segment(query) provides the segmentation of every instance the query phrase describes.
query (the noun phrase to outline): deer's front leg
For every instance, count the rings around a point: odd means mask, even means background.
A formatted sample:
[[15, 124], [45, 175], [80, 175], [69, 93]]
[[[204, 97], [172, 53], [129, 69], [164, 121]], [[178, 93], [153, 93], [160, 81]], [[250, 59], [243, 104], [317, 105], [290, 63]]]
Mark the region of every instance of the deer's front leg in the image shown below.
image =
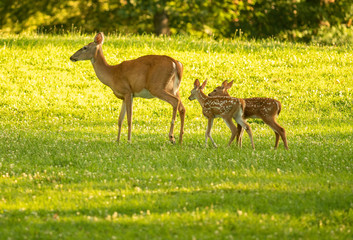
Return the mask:
[[131, 138], [132, 124], [132, 120], [133, 102], [133, 98], [131, 93], [124, 95], [124, 100], [126, 107], [127, 118], [128, 124], [128, 142], [131, 142]]
[[241, 125], [241, 127], [245, 129], [249, 136], [251, 141], [251, 144], [254, 151], [255, 149], [253, 138], [252, 131], [250, 126], [246, 121], [241, 115], [241, 114], [238, 113], [235, 117], [235, 119], [237, 123], [237, 124]]
[[205, 147], [207, 147], [207, 142], [209, 137], [214, 146], [215, 147], [217, 148], [217, 146], [214, 141], [211, 135], [211, 131], [213, 124], [214, 118], [210, 118], [212, 117], [208, 118], [208, 125], [206, 130], [205, 139]]
[[126, 104], [124, 100], [123, 99], [122, 107], [121, 105], [121, 110], [119, 115], [118, 126], [118, 136], [117, 141], [119, 144], [120, 139], [121, 131], [122, 126], [126, 111]]

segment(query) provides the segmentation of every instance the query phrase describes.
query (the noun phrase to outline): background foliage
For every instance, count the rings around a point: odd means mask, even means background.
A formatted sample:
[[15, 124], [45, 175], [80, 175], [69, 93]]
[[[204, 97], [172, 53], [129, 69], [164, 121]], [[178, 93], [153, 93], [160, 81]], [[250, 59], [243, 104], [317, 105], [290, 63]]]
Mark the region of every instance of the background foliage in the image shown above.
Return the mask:
[[0, 30], [10, 32], [19, 32], [31, 30], [56, 32], [73, 30], [73, 26], [80, 31], [89, 32], [103, 31], [108, 32], [139, 33], [150, 33], [155, 32], [154, 20], [158, 14], [165, 13], [168, 19], [168, 23], [171, 33], [184, 33], [196, 35], [211, 35], [215, 37], [232, 37], [240, 35], [252, 38], [276, 37], [287, 40], [316, 41], [334, 44], [352, 40], [351, 26], [353, 18], [353, 2], [349, 0], [223, 0], [216, 1], [212, 0], [205, 1], [201, 0], [170, 1], [162, 0], [77, 0], [73, 1], [59, 0], [54, 1], [50, 0], [41, 1], [21, 0], [1, 0], [0, 5]]

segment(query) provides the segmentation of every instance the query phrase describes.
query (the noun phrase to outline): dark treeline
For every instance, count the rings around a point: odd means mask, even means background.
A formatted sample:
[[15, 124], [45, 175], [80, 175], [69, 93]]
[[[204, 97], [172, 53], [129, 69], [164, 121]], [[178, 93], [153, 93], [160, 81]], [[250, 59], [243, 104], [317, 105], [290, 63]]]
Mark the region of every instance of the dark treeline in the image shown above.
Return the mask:
[[315, 36], [324, 35], [328, 32], [337, 32], [342, 34], [351, 28], [353, 17], [353, 0], [347, 0], [203, 0], [189, 0], [177, 1], [155, 0], [46, 0], [39, 1], [26, 0], [0, 0], [0, 29], [6, 32], [39, 31], [71, 31], [74, 27], [84, 32], [94, 32], [99, 31], [129, 33], [145, 33], [168, 34], [183, 33], [195, 35], [211, 35], [215, 37], [232, 37], [241, 35], [245, 37], [256, 38], [277, 37], [281, 39], [309, 41]]

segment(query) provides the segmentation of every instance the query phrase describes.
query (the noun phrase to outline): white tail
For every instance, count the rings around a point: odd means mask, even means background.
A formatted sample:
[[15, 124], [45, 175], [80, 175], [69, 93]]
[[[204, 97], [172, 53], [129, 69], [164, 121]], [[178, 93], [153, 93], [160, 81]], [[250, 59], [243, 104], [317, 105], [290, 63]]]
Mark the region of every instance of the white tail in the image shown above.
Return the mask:
[[97, 76], [102, 83], [110, 87], [118, 98], [123, 100], [118, 123], [118, 143], [120, 139], [121, 129], [125, 113], [127, 113], [128, 127], [128, 141], [131, 141], [132, 113], [133, 97], [151, 98], [156, 97], [169, 103], [173, 106], [173, 112], [169, 135], [169, 138], [172, 143], [175, 143], [174, 134], [173, 135], [175, 119], [178, 111], [181, 119], [181, 124], [179, 140], [180, 144], [182, 143], [185, 113], [185, 109], [181, 101], [179, 93], [179, 89], [183, 71], [183, 67], [180, 62], [168, 56], [154, 55], [148, 55], [132, 60], [123, 62], [117, 65], [112, 66], [107, 63], [103, 54], [102, 45], [104, 41], [104, 37], [103, 33], [99, 33], [95, 36], [94, 41], [83, 47], [70, 57], [70, 60], [74, 62], [81, 60], [90, 60]]
[[234, 139], [237, 133], [237, 129], [232, 120], [233, 117], [238, 124], [245, 128], [250, 138], [253, 149], [255, 149], [254, 146], [251, 128], [247, 122], [243, 118], [244, 100], [227, 96], [221, 96], [209, 97], [202, 92], [207, 82], [207, 79], [200, 87], [200, 83], [197, 78], [194, 83], [194, 90], [193, 88], [189, 97], [189, 100], [197, 99], [202, 107], [203, 114], [208, 120], [208, 124], [205, 136], [205, 142], [206, 148], [208, 137], [216, 148], [217, 146], [211, 136], [211, 129], [213, 124], [214, 118], [219, 117], [223, 118], [225, 122], [230, 129], [232, 133], [228, 146], [230, 146]]
[[[284, 143], [284, 147], [288, 150], [288, 146], [286, 136], [285, 129], [276, 122], [276, 118], [279, 114], [281, 110], [281, 103], [277, 100], [269, 98], [245, 98], [245, 107], [243, 117], [244, 119], [253, 118], [259, 118], [263, 120], [275, 133], [276, 137], [275, 144], [275, 149], [277, 149], [279, 142], [279, 137], [281, 137]], [[232, 87], [233, 81], [230, 82], [224, 81], [221, 86], [215, 88], [213, 92], [207, 95], [209, 96], [230, 96], [227, 90]], [[240, 147], [242, 143], [242, 139], [243, 131], [242, 126], [238, 124], [238, 128], [237, 141]]]

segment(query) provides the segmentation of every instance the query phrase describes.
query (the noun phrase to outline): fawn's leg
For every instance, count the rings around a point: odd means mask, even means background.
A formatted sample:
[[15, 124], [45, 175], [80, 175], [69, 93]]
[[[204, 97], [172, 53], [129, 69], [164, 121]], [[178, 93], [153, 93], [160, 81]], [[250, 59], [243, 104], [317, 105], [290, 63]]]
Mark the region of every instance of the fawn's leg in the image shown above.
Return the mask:
[[275, 119], [264, 119], [264, 122], [271, 127], [271, 129], [275, 132], [276, 136], [275, 149], [277, 149], [279, 140], [279, 135], [282, 139], [284, 144], [285, 149], [288, 150], [288, 146], [286, 136], [285, 129], [278, 124]]
[[238, 133], [237, 128], [234, 123], [233, 124], [232, 118], [223, 118], [223, 119], [229, 128], [230, 128], [231, 132], [231, 137], [229, 142], [228, 145], [229, 147], [235, 138], [237, 134]]
[[237, 143], [240, 148], [242, 147], [242, 138], [244, 131], [244, 130], [239, 123], [238, 125], [237, 123]]
[[211, 135], [211, 131], [213, 124], [214, 118], [208, 118], [208, 123], [205, 135], [205, 147], [207, 147], [207, 141], [209, 137], [212, 143], [213, 143], [214, 147], [218, 147], [217, 146], [214, 141]]
[[279, 144], [280, 135], [276, 132], [274, 130], [275, 134], [275, 144], [274, 149], [277, 149]]
[[244, 128], [248, 134], [250, 138], [252, 147], [255, 151], [255, 148], [253, 138], [252, 131], [250, 126], [242, 116], [240, 112], [239, 114], [237, 114], [235, 118], [238, 124], [240, 124], [242, 128]]

